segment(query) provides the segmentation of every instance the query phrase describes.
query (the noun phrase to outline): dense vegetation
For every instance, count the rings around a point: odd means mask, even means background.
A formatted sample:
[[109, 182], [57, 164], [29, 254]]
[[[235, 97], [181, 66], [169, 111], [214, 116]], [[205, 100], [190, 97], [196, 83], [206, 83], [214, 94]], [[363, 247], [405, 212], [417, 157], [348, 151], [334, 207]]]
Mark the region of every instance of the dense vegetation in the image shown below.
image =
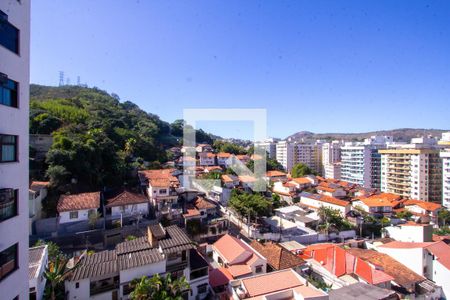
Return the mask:
[[[30, 122], [30, 134], [52, 134], [54, 139], [53, 144], [47, 155], [45, 164], [37, 167], [42, 168], [41, 176], [45, 174], [50, 180], [52, 185], [62, 190], [67, 190], [74, 185], [69, 183], [78, 182], [77, 186], [86, 189], [95, 189], [106, 186], [121, 185], [125, 182], [133, 179], [137, 167], [141, 166], [146, 162], [151, 165], [167, 161], [166, 149], [180, 144], [182, 139], [184, 121], [178, 120], [171, 124], [161, 120], [158, 116], [141, 110], [137, 105], [129, 101], [121, 102], [118, 96], [98, 89], [75, 86], [51, 87], [35, 85], [31, 85]], [[198, 142], [212, 142], [211, 136], [200, 130], [196, 132]]]
[[307, 165], [302, 163], [299, 163], [294, 165], [291, 172], [291, 176], [294, 178], [297, 178], [302, 177], [308, 175], [317, 175], [315, 171], [311, 170]]
[[271, 214], [273, 203], [262, 195], [255, 193], [255, 194], [240, 192], [236, 190], [233, 190], [230, 198], [229, 205], [231, 207], [241, 216], [250, 216], [254, 218], [257, 216], [268, 216]]

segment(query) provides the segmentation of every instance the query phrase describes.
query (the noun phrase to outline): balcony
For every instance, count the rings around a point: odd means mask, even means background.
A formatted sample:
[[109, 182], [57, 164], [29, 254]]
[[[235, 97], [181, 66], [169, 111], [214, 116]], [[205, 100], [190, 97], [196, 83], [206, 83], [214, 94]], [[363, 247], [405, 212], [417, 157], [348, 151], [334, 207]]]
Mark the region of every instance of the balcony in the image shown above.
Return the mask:
[[168, 273], [174, 272], [181, 271], [185, 269], [188, 265], [187, 259], [186, 261], [183, 261], [171, 264], [167, 264], [166, 267], [166, 272], [170, 272]]
[[90, 283], [90, 296], [91, 296], [111, 291], [116, 290], [119, 288], [119, 277], [117, 276], [115, 277], [97, 281], [94, 281]]

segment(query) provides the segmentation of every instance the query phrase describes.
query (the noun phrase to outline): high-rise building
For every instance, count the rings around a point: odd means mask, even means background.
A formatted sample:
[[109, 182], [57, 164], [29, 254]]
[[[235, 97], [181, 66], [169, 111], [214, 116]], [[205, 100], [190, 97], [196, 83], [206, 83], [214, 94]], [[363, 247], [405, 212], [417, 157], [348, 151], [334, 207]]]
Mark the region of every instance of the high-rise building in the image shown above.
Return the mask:
[[442, 165], [439, 148], [437, 146], [436, 140], [427, 138], [412, 139], [412, 144], [392, 144], [386, 149], [378, 151], [381, 155], [381, 191], [398, 194], [407, 197], [421, 200], [441, 203], [442, 199]]
[[392, 137], [382, 136], [374, 136], [367, 139], [363, 142], [346, 142], [341, 148], [341, 180], [361, 185], [367, 188], [379, 188], [380, 186], [381, 165], [380, 156], [378, 150], [386, 147], [387, 143], [391, 143], [393, 141]]
[[289, 172], [291, 171], [294, 164], [294, 150], [295, 144], [287, 141], [279, 141], [276, 145], [276, 160], [282, 165], [285, 170]]
[[449, 209], [450, 209], [450, 149], [448, 149], [444, 151], [441, 151], [440, 155], [442, 159], [442, 167], [443, 165], [442, 174], [442, 205]]
[[0, 1], [0, 238], [0, 283], [1, 299], [28, 299], [28, 216], [28, 189], [29, 173], [28, 169], [29, 113], [29, 58], [30, 24], [30, 0], [25, 0], [19, 1]]
[[322, 173], [325, 178], [329, 178], [340, 179], [341, 167], [340, 160], [341, 162], [341, 151], [342, 143], [339, 141], [333, 141], [322, 144], [322, 169], [323, 169]]
[[315, 143], [296, 143], [294, 147], [294, 164], [301, 163], [307, 165], [311, 169], [319, 174], [322, 173], [322, 145], [319, 141]]
[[276, 148], [278, 148], [276, 146], [279, 139], [274, 138], [270, 138], [263, 141], [255, 142], [255, 146], [263, 148], [268, 154], [268, 158], [272, 159], [276, 159], [277, 152]]

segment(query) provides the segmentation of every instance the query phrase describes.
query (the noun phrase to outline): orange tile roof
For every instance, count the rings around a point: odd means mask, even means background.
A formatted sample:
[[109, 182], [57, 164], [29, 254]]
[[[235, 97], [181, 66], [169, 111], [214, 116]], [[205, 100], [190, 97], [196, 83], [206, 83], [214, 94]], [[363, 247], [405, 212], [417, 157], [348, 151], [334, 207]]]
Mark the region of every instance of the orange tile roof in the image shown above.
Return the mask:
[[306, 262], [298, 256], [292, 253], [279, 245], [272, 242], [267, 242], [263, 244], [253, 240], [250, 245], [253, 248], [266, 258], [268, 263], [276, 270], [292, 268], [302, 265]]
[[336, 189], [323, 186], [317, 186], [316, 188], [317, 190], [321, 190], [323, 191], [332, 193], [336, 191]]
[[247, 291], [249, 297], [254, 297], [263, 295], [296, 287], [302, 286], [303, 283], [294, 272], [293, 270], [289, 269], [281, 271], [268, 273], [263, 275], [242, 279], [242, 284]]
[[33, 181], [30, 186], [30, 189], [34, 191], [37, 191], [43, 188], [45, 188], [49, 186], [49, 182], [47, 181]]
[[226, 268], [220, 267], [222, 268], [212, 269], [209, 272], [209, 282], [212, 288], [219, 286], [228, 285], [229, 281], [233, 280], [233, 276], [230, 273]]
[[188, 217], [186, 218], [200, 216], [200, 213], [197, 208], [196, 208], [192, 206], [187, 206], [186, 209], [186, 213], [183, 214], [183, 217]]
[[222, 175], [221, 177], [224, 182], [232, 182], [234, 181], [230, 176], [225, 174], [226, 175]]
[[242, 241], [228, 234], [226, 234], [218, 240], [213, 244], [213, 248], [215, 248], [227, 262], [229, 264], [237, 263], [246, 261], [251, 257], [253, 253], [251, 249]]
[[204, 169], [209, 171], [213, 171], [217, 170], [222, 171], [222, 168], [219, 166], [207, 166], [209, 167], [205, 167]]
[[286, 175], [286, 173], [280, 171], [274, 170], [270, 171], [267, 171], [266, 174], [267, 177], [278, 177], [282, 176], [285, 177]]
[[393, 207], [397, 205], [398, 204], [398, 200], [401, 197], [397, 196], [397, 194], [395, 198], [389, 196], [387, 197], [382, 194], [378, 194], [380, 195], [375, 195], [365, 198], [360, 198], [361, 203], [362, 202], [369, 207], [375, 207], [386, 206]]
[[312, 184], [311, 180], [305, 177], [302, 177], [298, 178], [293, 178], [292, 180], [298, 183], [299, 184], [303, 185], [306, 184]]
[[380, 246], [379, 247], [387, 248], [404, 249], [421, 248], [425, 248], [433, 244], [435, 242], [424, 242], [420, 243], [416, 242], [405, 242], [397, 241], [393, 241], [388, 243], [387, 243]]
[[259, 160], [263, 158], [263, 156], [256, 154], [252, 154], [251, 157], [252, 160]]
[[202, 197], [198, 196], [197, 197], [193, 203], [196, 208], [199, 209], [215, 209], [216, 207], [216, 205], [215, 205], [206, 199]]
[[426, 249], [434, 255], [441, 264], [449, 270], [450, 270], [450, 246], [445, 243], [446, 242], [440, 241], [436, 242], [431, 245], [426, 247]]
[[83, 193], [71, 195], [61, 195], [58, 202], [57, 206], [57, 210], [59, 213], [63, 212], [90, 209], [96, 209], [100, 207], [100, 192], [92, 192], [90, 193]]
[[343, 200], [328, 196], [324, 195], [320, 195], [319, 201], [325, 202], [333, 204], [340, 206], [344, 206], [344, 207], [350, 204], [348, 201]]
[[236, 155], [236, 158], [240, 160], [247, 160], [251, 158], [247, 155]]
[[232, 265], [227, 268], [230, 274], [235, 278], [245, 275], [252, 274], [252, 271], [248, 264], [238, 264], [236, 265]]
[[434, 211], [442, 208], [442, 205], [438, 204], [439, 203], [428, 202], [420, 200], [409, 199], [411, 200], [406, 200], [404, 203], [405, 206], [412, 206], [416, 205], [420, 207], [425, 210], [432, 211]]
[[224, 152], [219, 152], [217, 155], [217, 157], [223, 158], [227, 158], [231, 157], [232, 154]]
[[174, 176], [171, 174], [173, 173], [175, 169], [159, 169], [157, 170], [147, 170], [139, 171], [139, 175], [145, 177], [153, 187], [178, 187], [179, 183], [178, 179]]
[[114, 207], [128, 205], [144, 203], [147, 203], [148, 201], [147, 197], [141, 194], [134, 193], [127, 191], [125, 191], [108, 200], [107, 203], [106, 207]]
[[243, 176], [238, 176], [239, 180], [244, 183], [252, 183], [256, 181], [256, 178], [252, 176], [246, 175], [241, 175]]

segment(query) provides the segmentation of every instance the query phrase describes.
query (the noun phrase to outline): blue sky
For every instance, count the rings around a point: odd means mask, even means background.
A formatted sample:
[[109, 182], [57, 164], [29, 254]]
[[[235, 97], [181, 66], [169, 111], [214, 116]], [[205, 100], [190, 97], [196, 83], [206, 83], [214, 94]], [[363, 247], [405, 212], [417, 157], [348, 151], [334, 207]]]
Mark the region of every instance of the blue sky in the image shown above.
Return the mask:
[[[317, 132], [357, 132], [408, 127], [450, 129], [450, 1], [214, 1], [210, 0], [200, 1], [53, 1], [39, 0], [32, 3], [31, 82], [49, 85], [58, 85], [58, 71], [63, 70], [74, 84], [79, 75], [83, 83], [116, 93], [124, 100], [133, 101], [146, 111], [158, 114], [163, 120], [172, 121], [182, 117], [183, 108], [267, 108], [268, 136], [284, 137], [301, 130]], [[232, 125], [221, 122], [202, 122], [202, 128], [223, 136], [249, 137], [252, 131], [241, 124]]]

